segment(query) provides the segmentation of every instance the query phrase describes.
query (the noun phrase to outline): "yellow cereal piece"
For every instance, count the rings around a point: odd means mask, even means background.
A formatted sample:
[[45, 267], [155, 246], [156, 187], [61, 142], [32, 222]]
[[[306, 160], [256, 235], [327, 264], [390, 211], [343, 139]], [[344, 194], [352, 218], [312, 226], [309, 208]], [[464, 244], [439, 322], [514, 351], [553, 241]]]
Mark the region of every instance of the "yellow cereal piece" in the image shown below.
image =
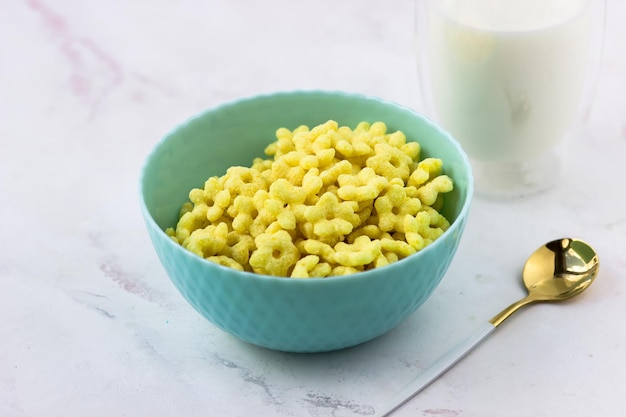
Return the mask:
[[315, 204], [319, 198], [318, 194], [324, 185], [322, 180], [319, 176], [320, 172], [318, 168], [312, 168], [304, 175], [302, 183], [302, 188], [306, 194], [306, 201]]
[[234, 200], [233, 205], [229, 208], [228, 213], [232, 219], [232, 227], [236, 232], [241, 234], [246, 233], [254, 221], [254, 220], [258, 214], [258, 211], [255, 206], [251, 197], [242, 195], [238, 195]]
[[165, 232], [174, 242], [179, 243], [178, 238], [177, 240], [175, 229], [171, 227], [165, 229]]
[[404, 223], [404, 228], [405, 238], [408, 244], [412, 246], [416, 250], [422, 250], [426, 245], [423, 235], [430, 226], [430, 215], [423, 210], [414, 217], [409, 215], [405, 216]]
[[311, 145], [310, 150], [312, 150], [315, 155], [319, 157], [320, 152], [326, 151], [331, 149], [331, 142], [332, 144], [331, 137], [327, 134], [330, 132], [334, 132], [337, 130], [329, 130], [315, 138]]
[[370, 156], [374, 154], [374, 150], [370, 145], [369, 135], [364, 133], [363, 134], [351, 136], [352, 135], [336, 136], [335, 139], [335, 147], [341, 155], [347, 158], [367, 156]]
[[429, 215], [430, 219], [430, 227], [438, 227], [444, 230], [448, 229], [450, 225], [449, 221], [442, 215], [431, 207], [424, 207], [423, 210]]
[[230, 205], [230, 195], [229, 191], [223, 189], [217, 178], [211, 178], [205, 184], [205, 188], [202, 189], [198, 188], [192, 189], [189, 194], [189, 198], [192, 204], [195, 206], [203, 204], [208, 207], [206, 215], [209, 221], [213, 222], [220, 218], [223, 214], [225, 209]]
[[356, 213], [359, 217], [359, 221], [358, 225], [362, 225], [367, 223], [367, 222], [371, 216], [374, 210], [373, 203], [372, 201], [366, 201], [370, 204], [365, 207], [361, 209]]
[[353, 129], [330, 120], [312, 128], [302, 124], [292, 130], [282, 127], [275, 131], [276, 140], [264, 149], [268, 158], [255, 158], [250, 167], [236, 166], [229, 168], [224, 175], [209, 177], [202, 188], [194, 188], [189, 193], [189, 201], [182, 205], [176, 227], [169, 227], [164, 231], [174, 241], [196, 254], [224, 266], [250, 272], [296, 278], [311, 278], [350, 274], [391, 264], [422, 249], [439, 237], [449, 228], [449, 222], [439, 211], [444, 205], [443, 195], [453, 189], [452, 180], [442, 173], [443, 161], [436, 158], [419, 159], [420, 143], [408, 140], [402, 131], [389, 132], [385, 123], [379, 121], [358, 123]]
[[354, 230], [346, 239], [348, 243], [353, 243], [355, 239], [361, 236], [366, 236], [372, 239], [378, 239], [382, 236], [383, 232], [377, 225], [371, 224], [366, 224]]
[[353, 130], [354, 133], [363, 132], [368, 132], [370, 129], [371, 123], [370, 123], [366, 121], [361, 121], [363, 122], [359, 122], [355, 128]]
[[431, 228], [433, 227], [429, 228], [426, 234], [428, 236], [424, 239], [427, 245], [433, 242], [434, 241], [444, 233], [444, 230], [441, 228]]
[[277, 218], [288, 206], [288, 204], [277, 198], [273, 198], [270, 194], [270, 197], [264, 201], [263, 206], [261, 210], [267, 217], [268, 222], [270, 222]]
[[[269, 156], [273, 156], [277, 158], [296, 149], [292, 139], [294, 134], [285, 128], [279, 128], [276, 132], [277, 141], [269, 145], [265, 149], [265, 154]], [[297, 129], [293, 131], [296, 132]]]
[[336, 152], [334, 148], [329, 149], [323, 149], [316, 151], [316, 155], [318, 159], [320, 168], [326, 168], [330, 167], [335, 160]]
[[214, 225], [210, 225], [202, 229], [198, 229], [193, 231], [183, 244], [185, 248], [201, 257], [206, 258], [217, 254], [224, 249], [227, 243], [228, 233], [228, 228], [226, 224], [221, 223], [216, 226]]
[[304, 215], [307, 221], [313, 224], [313, 231], [317, 236], [326, 237], [333, 235], [346, 235], [350, 233], [354, 227], [359, 221], [359, 216], [355, 212], [358, 208], [358, 203], [353, 201], [348, 201], [340, 202], [336, 195], [330, 192], [327, 192], [322, 195], [317, 203], [313, 206], [309, 207], [305, 210]]
[[379, 268], [390, 264], [389, 260], [385, 256], [385, 255], [381, 253], [374, 261], [373, 267], [375, 268]]
[[365, 224], [357, 229], [350, 233], [346, 239], [347, 243], [353, 243], [358, 237], [362, 236], [366, 236], [373, 240], [382, 238], [383, 232], [378, 225], [372, 224]]
[[306, 172], [300, 165], [294, 166], [290, 166], [284, 159], [280, 158], [273, 162], [270, 172], [265, 176], [266, 180], [272, 183], [278, 179], [284, 179], [288, 180], [291, 184], [296, 185], [301, 185], [304, 176]]
[[396, 262], [400, 259], [398, 255], [394, 252], [389, 252], [383, 251], [383, 253], [389, 264]]
[[345, 240], [345, 235], [336, 234], [322, 237], [323, 236], [318, 236], [313, 232], [314, 225], [309, 222], [306, 222], [298, 227], [301, 232], [301, 236], [307, 239], [312, 240], [317, 240], [332, 247], [339, 242]]
[[207, 197], [205, 193], [204, 189], [193, 188], [189, 193], [189, 198], [191, 202], [195, 205], [196, 204], [206, 204], [207, 200]]
[[214, 176], [209, 178], [205, 181], [204, 188], [205, 193], [207, 197], [212, 198], [214, 197], [216, 193], [224, 189], [223, 185], [224, 181], [224, 178]]
[[264, 190], [259, 190], [252, 199], [252, 202], [257, 211], [253, 221], [249, 228], [250, 234], [255, 237], [264, 232], [267, 227], [278, 219], [278, 216], [285, 210], [286, 204], [280, 200], [272, 197], [269, 193]]
[[[334, 184], [330, 184], [332, 185], [324, 186], [320, 191], [321, 195], [326, 194], [324, 193], [329, 192], [333, 194], [338, 197], [338, 186]], [[317, 200], [319, 201], [319, 196]]]
[[387, 136], [387, 143], [392, 146], [402, 150], [402, 148], [406, 143], [406, 137], [403, 132], [399, 131], [397, 131], [392, 133]]
[[298, 131], [294, 131], [292, 138], [296, 150], [301, 151], [305, 151], [309, 152], [311, 144], [313, 137], [311, 130], [307, 128], [308, 129], [302, 129]]
[[[273, 234], [279, 231], [285, 231], [277, 220], [272, 222], [265, 228], [265, 230], [261, 233], [264, 234]], [[292, 240], [294, 237], [290, 230], [285, 230], [292, 236]]]
[[409, 142], [403, 145], [402, 145], [400, 149], [415, 162], [415, 161], [419, 159], [421, 149], [419, 144], [416, 142]]
[[355, 267], [339, 265], [333, 268], [332, 269], [330, 275], [335, 276], [340, 276], [349, 275], [360, 272], [363, 270]]
[[334, 259], [337, 264], [352, 267], [366, 265], [374, 261], [377, 257], [381, 255], [381, 241], [377, 240], [372, 240], [364, 235], [356, 238], [352, 244], [341, 242], [337, 243], [334, 248], [335, 252]]
[[255, 158], [251, 167], [254, 173], [255, 172], [262, 173], [271, 169], [272, 164], [272, 160], [260, 158]]
[[289, 169], [285, 177], [286, 180], [295, 185], [301, 185], [303, 180], [303, 178], [306, 173], [305, 169], [300, 166], [296, 166]]
[[183, 204], [179, 212], [179, 218], [183, 216], [185, 214], [192, 211], [194, 207], [194, 204], [190, 202], [187, 202]]
[[299, 164], [306, 172], [312, 168], [317, 168], [320, 164], [319, 158], [315, 155], [306, 155], [301, 158]]
[[249, 226], [248, 231], [250, 235], [254, 238], [266, 232], [267, 228], [273, 223], [277, 220], [270, 217], [266, 210], [261, 210], [259, 214], [253, 221], [251, 225]]
[[[342, 140], [348, 138], [352, 135], [352, 130], [345, 126], [340, 126], [337, 130], [331, 131], [326, 132], [325, 135], [330, 142], [330, 148], [335, 149], [337, 148], [337, 143]], [[348, 134], [344, 133], [347, 129], [349, 132]]]
[[279, 231], [272, 234], [262, 233], [255, 238], [255, 244], [257, 249], [253, 251], [250, 257], [249, 262], [252, 268], [255, 273], [277, 276], [288, 276], [291, 269], [297, 262], [300, 258], [300, 253], [293, 243], [291, 235], [285, 231]]
[[295, 134], [301, 132], [306, 132], [310, 131], [309, 127], [306, 125], [301, 125], [294, 129], [292, 133]]
[[380, 241], [382, 251], [395, 253], [400, 259], [404, 258], [416, 252], [416, 249], [411, 246], [411, 245], [404, 241], [398, 240], [391, 238], [381, 238]]
[[320, 173], [320, 177], [322, 180], [324, 185], [334, 184], [338, 180], [339, 175], [344, 174], [352, 174], [352, 164], [346, 160], [342, 160], [328, 168], [321, 171]]
[[330, 131], [336, 131], [339, 127], [337, 122], [333, 120], [328, 120], [328, 121], [324, 123], [314, 127], [315, 128], [311, 129], [311, 133], [313, 137], [317, 137], [322, 134], [326, 133]]
[[217, 221], [223, 215], [225, 210], [229, 207], [231, 199], [230, 191], [225, 189], [217, 192], [213, 198], [212, 205], [210, 205], [207, 211], [207, 219], [213, 222]]
[[254, 239], [249, 235], [240, 233], [233, 231], [228, 233], [225, 247], [218, 254], [232, 259], [243, 266], [248, 264], [250, 253], [255, 247]]
[[392, 181], [388, 186], [385, 192], [374, 201], [374, 206], [377, 212], [378, 220], [378, 225], [382, 231], [391, 231], [395, 229], [400, 230], [403, 224], [404, 219], [404, 215], [408, 214], [415, 215], [421, 206], [420, 200], [416, 198], [410, 198], [406, 195], [405, 188], [397, 181]]
[[290, 182], [283, 178], [279, 178], [270, 186], [269, 193], [270, 197], [277, 199], [287, 204], [303, 204], [307, 197], [307, 191], [303, 187], [295, 186]]
[[265, 207], [265, 202], [271, 198], [270, 194], [269, 194], [268, 190], [258, 190], [252, 198], [252, 203], [256, 209], [258, 211], [259, 211]]
[[291, 151], [280, 158], [290, 166], [295, 167], [299, 166], [305, 170], [311, 169], [319, 166], [319, 161], [316, 155], [311, 155], [304, 151]]
[[209, 222], [206, 216], [208, 208], [207, 204], [198, 204], [190, 211], [185, 212], [181, 217], [176, 228], [176, 237], [179, 242], [184, 242], [190, 235], [194, 231], [198, 229], [202, 229], [207, 226]]
[[315, 239], [308, 239], [299, 241], [296, 245], [299, 250], [302, 254], [307, 254], [316, 255], [320, 257], [325, 261], [330, 263], [334, 262], [335, 251], [331, 245]]
[[241, 271], [244, 271], [244, 267], [239, 263], [233, 259], [232, 259], [227, 256], [221, 255], [217, 255], [219, 256], [209, 256], [207, 259], [211, 261], [220, 265], [224, 266]]
[[350, 141], [340, 137], [336, 141], [336, 146], [335, 144], [336, 149], [341, 155], [345, 157], [349, 157], [353, 156], [354, 152], [354, 150], [353, 146]]
[[444, 175], [440, 175], [435, 178], [431, 181], [421, 186], [417, 191], [417, 196], [421, 201], [425, 205], [430, 206], [436, 202], [437, 198], [440, 193], [447, 193], [453, 189], [453, 185], [452, 181], [448, 176]]
[[383, 176], [389, 180], [396, 178], [400, 178], [404, 181], [408, 180], [410, 173], [410, 167], [413, 162], [412, 158], [399, 149], [385, 143], [380, 143], [375, 146], [375, 155], [367, 159], [367, 166], [371, 168], [379, 175]]
[[[375, 145], [382, 143], [386, 143], [384, 135], [373, 135], [368, 131], [363, 131], [359, 132], [355, 131], [353, 136], [351, 140], [355, 147], [357, 147], [363, 150], [369, 149], [369, 153], [363, 155], [369, 157], [375, 155]], [[367, 148], [363, 146], [367, 144]]]
[[409, 186], [419, 187], [438, 176], [441, 174], [442, 166], [443, 162], [441, 159], [433, 158], [426, 158], [418, 163], [416, 169], [412, 172], [407, 184]]
[[386, 134], [387, 132], [387, 127], [385, 123], [378, 121], [373, 123], [369, 126], [369, 127], [368, 131], [371, 136], [382, 136]]
[[386, 186], [388, 182], [386, 178], [377, 175], [373, 169], [367, 167], [360, 170], [357, 175], [353, 175], [343, 174], [338, 176], [339, 187], [336, 193], [344, 200], [348, 200], [360, 202], [370, 200], [374, 200]]
[[312, 255], [307, 255], [300, 259], [295, 265], [291, 274], [291, 278], [310, 278], [311, 276], [310, 274], [315, 268], [319, 263], [320, 259], [318, 256]]
[[311, 270], [309, 272], [310, 277], [315, 278], [319, 278], [326, 277], [330, 276], [332, 270], [332, 266], [328, 263], [324, 262], [320, 262]]
[[225, 176], [224, 188], [229, 190], [232, 195], [243, 195], [252, 197], [256, 192], [256, 191], [265, 187], [265, 183], [251, 168], [235, 166], [229, 168]]
[[296, 149], [310, 155], [315, 155], [320, 160], [320, 164], [323, 165], [322, 162], [328, 162], [327, 158], [330, 155], [334, 156], [335, 149], [332, 145], [332, 141], [331, 137], [337, 132], [333, 130], [329, 130], [318, 134], [315, 131], [305, 132], [294, 137], [294, 141], [296, 145]]
[[284, 230], [295, 230], [297, 226], [297, 220], [295, 215], [288, 205], [282, 212], [278, 214], [276, 222]]
[[278, 143], [280, 142], [276, 141], [278, 142], [274, 142], [266, 146], [265, 150], [264, 148], [264, 153], [268, 156], [273, 156], [277, 154], [278, 150]]
[[282, 127], [276, 130], [276, 137], [278, 140], [285, 139], [291, 139], [292, 137], [292, 132], [287, 129], [287, 128]]
[[308, 205], [304, 204], [294, 204], [290, 206], [296, 220], [297, 224], [297, 226], [304, 224], [306, 221], [304, 214]]

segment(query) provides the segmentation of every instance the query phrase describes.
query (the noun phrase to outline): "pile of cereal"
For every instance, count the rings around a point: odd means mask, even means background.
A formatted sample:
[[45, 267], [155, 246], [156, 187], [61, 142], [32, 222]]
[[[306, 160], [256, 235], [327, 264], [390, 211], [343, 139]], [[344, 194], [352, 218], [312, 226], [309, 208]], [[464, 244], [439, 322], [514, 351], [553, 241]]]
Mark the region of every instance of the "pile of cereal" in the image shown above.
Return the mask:
[[401, 130], [388, 134], [386, 124], [361, 122], [352, 130], [331, 120], [312, 129], [302, 125], [292, 131], [282, 127], [276, 131], [277, 141], [267, 146], [265, 153], [273, 159], [255, 158], [251, 167], [231, 166], [223, 176], [209, 178], [202, 189], [192, 189], [189, 195], [190, 201], [182, 207], [177, 227], [165, 230], [172, 239], [199, 256], [231, 268], [275, 276], [301, 278], [345, 275], [386, 265], [415, 253], [434, 241], [449, 227], [449, 222], [438, 212], [442, 204], [442, 194], [452, 190], [453, 184], [449, 177], [441, 174], [442, 160], [433, 158], [419, 160], [420, 146], [415, 142], [408, 142]]

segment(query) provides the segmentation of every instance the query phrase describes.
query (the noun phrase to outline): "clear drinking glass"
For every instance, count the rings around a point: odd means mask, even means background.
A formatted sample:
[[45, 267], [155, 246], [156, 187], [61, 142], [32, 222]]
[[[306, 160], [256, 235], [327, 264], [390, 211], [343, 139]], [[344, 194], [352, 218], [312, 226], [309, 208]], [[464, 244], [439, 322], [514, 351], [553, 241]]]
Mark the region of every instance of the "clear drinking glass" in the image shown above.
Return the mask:
[[477, 194], [494, 197], [520, 196], [544, 190], [554, 184], [561, 175], [571, 140], [590, 109], [602, 48], [604, 33], [605, 0], [416, 0], [416, 16], [418, 69], [425, 114], [437, 122], [460, 142], [472, 162]]

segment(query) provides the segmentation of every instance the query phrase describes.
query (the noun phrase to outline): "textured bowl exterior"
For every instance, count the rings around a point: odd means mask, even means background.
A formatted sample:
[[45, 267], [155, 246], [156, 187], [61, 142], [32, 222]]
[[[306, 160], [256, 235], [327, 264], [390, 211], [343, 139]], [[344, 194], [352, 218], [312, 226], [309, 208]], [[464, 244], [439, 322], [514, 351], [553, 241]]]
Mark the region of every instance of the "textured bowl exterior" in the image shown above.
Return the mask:
[[[473, 191], [473, 181], [468, 160], [458, 143], [429, 120], [404, 107], [374, 98], [348, 93], [316, 91], [298, 91], [252, 97], [206, 111], [176, 128], [159, 143], [148, 157], [140, 179], [140, 197], [145, 223], [158, 256], [171, 280], [186, 300], [201, 314], [221, 329], [247, 342], [271, 349], [296, 352], [322, 352], [354, 346], [386, 333], [413, 313], [432, 293], [443, 277], [455, 253], [465, 226]], [[348, 276], [310, 279], [287, 279], [236, 271], [197, 257], [169, 239], [163, 229], [175, 225], [180, 206], [187, 200], [189, 189], [201, 186], [210, 175], [221, 175], [232, 165], [250, 166], [253, 158], [261, 156], [266, 145], [275, 139], [274, 133], [278, 127], [294, 128], [302, 124], [314, 126], [330, 119], [353, 127], [360, 121], [384, 121], [390, 130], [403, 130], [409, 139], [417, 140], [422, 146], [422, 157], [433, 156], [444, 159], [444, 173], [454, 178], [455, 190], [446, 196], [444, 213], [452, 223], [450, 229], [427, 248], [405, 259], [385, 267]]]

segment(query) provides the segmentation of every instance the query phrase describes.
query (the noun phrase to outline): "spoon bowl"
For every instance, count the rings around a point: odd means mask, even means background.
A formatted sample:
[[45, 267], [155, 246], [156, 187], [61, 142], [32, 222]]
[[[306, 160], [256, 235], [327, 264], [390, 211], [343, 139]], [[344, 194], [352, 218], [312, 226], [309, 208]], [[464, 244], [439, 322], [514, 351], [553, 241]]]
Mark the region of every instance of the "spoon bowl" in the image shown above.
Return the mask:
[[549, 301], [565, 300], [578, 294], [587, 288], [593, 281], [597, 275], [599, 264], [596, 252], [583, 240], [566, 238], [553, 241], [537, 249], [526, 262], [523, 273], [523, 281], [530, 295]]
[[528, 259], [525, 264], [522, 275], [524, 284], [528, 292], [527, 297], [512, 304], [489, 321], [495, 328], [520, 308], [534, 302], [562, 301], [577, 295], [589, 287], [597, 275], [599, 268], [598, 256], [591, 246], [582, 240], [570, 238], [563, 238], [552, 241], [537, 249]]

